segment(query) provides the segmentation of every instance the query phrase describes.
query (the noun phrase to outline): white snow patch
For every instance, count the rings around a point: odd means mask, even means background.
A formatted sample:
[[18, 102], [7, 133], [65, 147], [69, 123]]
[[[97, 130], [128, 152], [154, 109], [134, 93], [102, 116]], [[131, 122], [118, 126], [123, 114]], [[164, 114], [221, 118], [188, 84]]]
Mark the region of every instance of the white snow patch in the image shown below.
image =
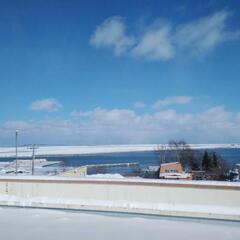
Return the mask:
[[7, 179], [12, 180], [43, 180], [50, 181], [52, 180], [57, 181], [55, 180], [63, 181], [67, 180], [84, 182], [85, 181], [89, 182], [90, 181], [97, 182], [95, 181], [114, 182], [133, 183], [149, 183], [162, 184], [187, 185], [198, 186], [196, 185], [215, 186], [235, 186], [240, 187], [240, 182], [236, 182], [216, 181], [205, 181], [197, 180], [199, 181], [191, 180], [192, 181], [186, 180], [172, 180], [154, 179], [134, 178], [123, 178], [119, 179], [105, 178], [91, 178], [81, 177], [77, 178], [71, 177], [49, 176], [0, 176], [0, 179], [7, 180]]
[[115, 179], [113, 178], [118, 179], [120, 179], [125, 178], [120, 174], [94, 174], [90, 175], [87, 175], [84, 177], [89, 178], [99, 178], [106, 179], [104, 178], [109, 179]]

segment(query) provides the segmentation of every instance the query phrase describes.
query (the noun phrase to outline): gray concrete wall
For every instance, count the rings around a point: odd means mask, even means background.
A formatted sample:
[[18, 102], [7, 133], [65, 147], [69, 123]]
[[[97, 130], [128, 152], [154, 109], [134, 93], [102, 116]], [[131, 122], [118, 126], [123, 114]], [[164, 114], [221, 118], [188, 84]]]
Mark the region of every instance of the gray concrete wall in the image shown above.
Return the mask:
[[0, 178], [0, 205], [16, 206], [37, 207], [76, 209], [110, 211], [141, 213], [174, 216], [195, 217], [221, 219], [236, 220], [240, 220], [240, 185], [227, 183], [203, 183], [193, 181], [185, 182], [153, 180], [136, 180], [120, 179], [110, 180], [83, 179], [49, 177], [45, 178], [38, 177], [32, 178], [22, 178], [13, 177], [9, 178]]

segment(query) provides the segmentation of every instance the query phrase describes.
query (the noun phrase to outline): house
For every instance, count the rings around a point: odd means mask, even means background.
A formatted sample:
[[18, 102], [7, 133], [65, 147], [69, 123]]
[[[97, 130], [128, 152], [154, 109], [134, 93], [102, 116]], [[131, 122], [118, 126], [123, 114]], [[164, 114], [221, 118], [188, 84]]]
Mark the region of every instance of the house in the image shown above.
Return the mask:
[[166, 179], [183, 180], [191, 180], [192, 178], [191, 174], [187, 173], [184, 172], [182, 164], [179, 162], [172, 162], [168, 163], [164, 163], [160, 165], [159, 178], [162, 179]]

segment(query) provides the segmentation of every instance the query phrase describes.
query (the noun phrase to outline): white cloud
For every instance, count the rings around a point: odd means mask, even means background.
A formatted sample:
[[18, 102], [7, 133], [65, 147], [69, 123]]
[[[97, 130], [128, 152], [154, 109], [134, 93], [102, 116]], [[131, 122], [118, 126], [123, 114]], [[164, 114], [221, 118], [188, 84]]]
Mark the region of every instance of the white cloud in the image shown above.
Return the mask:
[[141, 38], [138, 43], [132, 50], [132, 55], [136, 57], [142, 57], [147, 60], [167, 60], [173, 57], [174, 55], [174, 47], [171, 42], [171, 28], [168, 24], [164, 24], [159, 22], [157, 22], [151, 27], [147, 31]]
[[14, 129], [21, 130], [30, 129], [32, 125], [31, 124], [30, 122], [24, 121], [9, 121], [5, 123], [4, 126], [5, 129]]
[[52, 98], [47, 98], [49, 99], [44, 99], [35, 101], [29, 106], [29, 110], [32, 111], [50, 111], [48, 112], [58, 111], [62, 106], [60, 102], [56, 99]]
[[146, 104], [145, 103], [141, 101], [138, 101], [134, 103], [134, 108], [142, 108], [146, 107]]
[[153, 24], [150, 24], [142, 34], [132, 37], [127, 36], [125, 31], [126, 27], [121, 17], [113, 17], [106, 20], [99, 26], [97, 28], [90, 40], [90, 44], [98, 48], [104, 47], [112, 48], [116, 56], [124, 53], [129, 56], [140, 58], [150, 61], [165, 61], [173, 58], [180, 51], [186, 54], [199, 57], [199, 56], [204, 55], [212, 50], [221, 43], [226, 41], [235, 40], [240, 38], [240, 30], [230, 31], [227, 22], [232, 14], [224, 9], [223, 11], [214, 12], [214, 14], [193, 20], [189, 22], [178, 25], [175, 25], [161, 21], [155, 20]]
[[211, 50], [219, 44], [219, 43], [236, 38], [240, 33], [239, 31], [233, 32], [227, 30], [227, 21], [231, 14], [226, 11], [221, 11], [215, 13], [212, 15], [198, 19], [198, 20], [178, 26], [176, 31], [175, 38], [176, 45], [182, 48], [189, 49], [192, 53], [196, 54], [200, 54], [205, 53]]
[[114, 51], [115, 55], [120, 55], [126, 52], [128, 48], [132, 46], [134, 43], [134, 38], [126, 35], [126, 28], [124, 23], [123, 18], [114, 16], [116, 17], [107, 18], [101, 25], [98, 26], [93, 35], [92, 35], [89, 43], [97, 48], [105, 47], [103, 48], [112, 48]]
[[22, 144], [31, 142], [49, 144], [108, 144], [121, 143], [125, 144], [130, 143], [155, 143], [166, 142], [170, 139], [184, 139], [189, 142], [198, 143], [216, 143], [235, 142], [239, 141], [240, 131], [240, 113], [228, 112], [221, 106], [217, 106], [195, 114], [186, 113], [182, 114], [172, 109], [163, 110], [152, 113], [138, 114], [134, 111], [129, 109], [109, 109], [97, 108], [90, 111], [80, 112], [79, 117], [71, 119], [52, 119], [37, 121], [15, 121], [7, 122], [0, 127], [0, 143], [4, 139], [10, 139], [9, 145], [12, 140], [12, 136], [15, 129], [20, 129], [21, 133], [21, 140]]
[[135, 117], [135, 113], [133, 110], [125, 109], [115, 109], [109, 110], [102, 108], [99, 107], [92, 110], [93, 111], [79, 112], [75, 112], [75, 114], [73, 115], [78, 116], [84, 118], [88, 118], [92, 121], [97, 123], [100, 125], [106, 125], [110, 126], [114, 125], [125, 124], [129, 121], [134, 119]]
[[190, 103], [192, 101], [192, 97], [188, 96], [170, 96], [172, 97], [168, 97], [164, 99], [161, 99], [157, 101], [153, 104], [153, 108], [156, 109], [160, 109], [160, 108], [172, 105], [182, 105]]

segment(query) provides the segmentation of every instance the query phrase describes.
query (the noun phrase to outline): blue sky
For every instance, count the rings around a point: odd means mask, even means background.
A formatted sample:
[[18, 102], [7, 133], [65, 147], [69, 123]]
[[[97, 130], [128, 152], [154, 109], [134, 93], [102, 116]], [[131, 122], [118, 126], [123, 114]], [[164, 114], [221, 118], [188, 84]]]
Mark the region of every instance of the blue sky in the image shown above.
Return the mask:
[[192, 143], [211, 143], [240, 142], [240, 111], [239, 107], [240, 71], [240, 4], [238, 0], [226, 1], [217, 0], [205, 1], [93, 1], [63, 1], [11, 1], [0, 1], [0, 145], [12, 145], [14, 129], [20, 129], [21, 143], [73, 144], [161, 143], [173, 138], [183, 138]]

